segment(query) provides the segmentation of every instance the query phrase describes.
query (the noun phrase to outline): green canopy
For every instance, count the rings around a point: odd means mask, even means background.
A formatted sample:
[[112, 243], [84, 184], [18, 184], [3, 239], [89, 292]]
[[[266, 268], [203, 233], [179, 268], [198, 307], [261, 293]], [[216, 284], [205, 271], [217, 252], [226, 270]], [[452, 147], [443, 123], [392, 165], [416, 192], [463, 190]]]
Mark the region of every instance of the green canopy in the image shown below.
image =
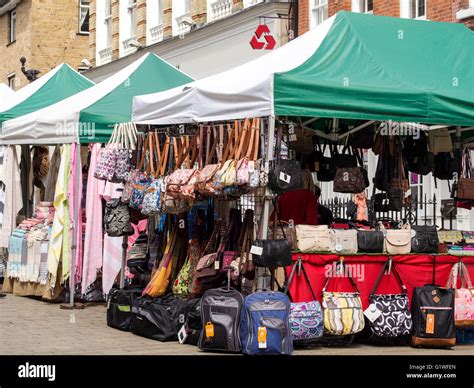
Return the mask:
[[68, 97], [86, 89], [95, 84], [81, 75], [66, 64], [61, 64], [50, 72], [19, 91], [12, 98], [12, 100], [8, 107], [0, 113], [0, 124], [4, 122], [30, 113], [51, 105]]
[[474, 125], [474, 34], [464, 24], [419, 21], [346, 12], [340, 12], [318, 49], [301, 65], [289, 71], [274, 75], [274, 111], [278, 115], [321, 117], [334, 117], [356, 119], [391, 120], [467, 126]]
[[[127, 78], [124, 82], [120, 82], [112, 91], [86, 108], [81, 110], [79, 121], [83, 125], [87, 127], [94, 124], [95, 130], [95, 142], [104, 142], [108, 141], [115, 124], [125, 122], [130, 122], [132, 113], [132, 100], [135, 95], [164, 91], [190, 82], [194, 80], [154, 54], [147, 54], [141, 60], [139, 65]], [[86, 135], [80, 135], [81, 142], [86, 140]]]

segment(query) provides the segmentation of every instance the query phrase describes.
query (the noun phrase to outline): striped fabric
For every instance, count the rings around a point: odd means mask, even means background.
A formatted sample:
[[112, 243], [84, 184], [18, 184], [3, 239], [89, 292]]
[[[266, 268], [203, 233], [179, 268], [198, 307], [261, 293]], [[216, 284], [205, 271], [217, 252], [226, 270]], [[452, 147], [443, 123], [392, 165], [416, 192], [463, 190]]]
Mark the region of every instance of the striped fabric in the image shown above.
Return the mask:
[[324, 292], [323, 295], [324, 319], [324, 327], [327, 334], [334, 335], [345, 335], [354, 334], [363, 330], [364, 326], [364, 318], [360, 294], [356, 292], [352, 293], [336, 292]]

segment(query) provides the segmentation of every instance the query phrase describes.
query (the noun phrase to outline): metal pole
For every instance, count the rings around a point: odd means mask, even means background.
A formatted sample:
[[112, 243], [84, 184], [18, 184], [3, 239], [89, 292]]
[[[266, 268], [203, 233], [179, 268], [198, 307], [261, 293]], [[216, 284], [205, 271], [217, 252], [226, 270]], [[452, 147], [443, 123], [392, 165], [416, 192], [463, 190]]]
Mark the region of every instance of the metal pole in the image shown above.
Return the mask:
[[123, 235], [122, 250], [122, 260], [120, 272], [120, 289], [123, 289], [125, 284], [125, 273], [126, 259], [128, 244], [128, 237], [126, 234], [124, 237]]
[[[275, 116], [271, 114], [268, 118], [268, 145], [265, 166], [266, 171], [268, 172], [270, 167], [270, 161], [272, 161], [274, 156], [273, 148], [274, 146], [275, 122]], [[269, 218], [269, 211], [272, 192], [267, 186], [265, 190], [264, 204], [263, 211], [262, 230], [264, 234], [261, 238], [267, 238], [266, 234], [268, 230]]]
[[[77, 245], [78, 243], [77, 238], [78, 232], [82, 226], [79, 223], [79, 219], [78, 215], [80, 210], [80, 203], [79, 199], [82, 193], [77, 192], [74, 199], [73, 208], [73, 232], [71, 250], [71, 261], [69, 278], [70, 282], [70, 293], [69, 308], [74, 309], [75, 285], [76, 255], [77, 251]], [[74, 186], [78, 191], [79, 185], [79, 179], [81, 171], [81, 147], [80, 143], [76, 143], [75, 166], [75, 179]]]

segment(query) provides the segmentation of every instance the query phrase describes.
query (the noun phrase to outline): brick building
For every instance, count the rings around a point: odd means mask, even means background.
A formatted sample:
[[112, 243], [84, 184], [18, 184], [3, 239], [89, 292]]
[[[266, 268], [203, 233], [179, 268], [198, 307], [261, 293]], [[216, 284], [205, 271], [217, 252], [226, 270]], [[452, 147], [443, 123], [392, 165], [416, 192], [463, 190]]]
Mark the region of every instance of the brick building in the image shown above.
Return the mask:
[[21, 70], [20, 58], [24, 57], [26, 61], [26, 68], [41, 71], [40, 76], [46, 73], [60, 63], [65, 62], [69, 64], [74, 68], [80, 68], [82, 59], [88, 59], [89, 30], [88, 21], [89, 1], [79, 0], [0, 0], [0, 82], [6, 83], [16, 90], [24, 86], [29, 82]]
[[303, 33], [312, 28], [329, 17], [342, 10], [357, 12], [366, 12], [378, 15], [407, 18], [413, 18], [425, 20], [449, 22], [464, 23], [473, 30], [474, 28], [474, 0], [298, 0], [298, 6], [299, 32]]

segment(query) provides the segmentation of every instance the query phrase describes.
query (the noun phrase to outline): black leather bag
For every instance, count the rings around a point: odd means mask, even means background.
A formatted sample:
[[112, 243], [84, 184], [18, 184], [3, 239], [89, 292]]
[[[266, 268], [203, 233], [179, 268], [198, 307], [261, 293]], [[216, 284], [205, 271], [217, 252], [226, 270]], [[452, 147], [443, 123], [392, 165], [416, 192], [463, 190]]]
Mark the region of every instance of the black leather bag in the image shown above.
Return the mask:
[[[350, 153], [350, 149], [346, 146], [343, 150], [342, 153], [338, 154], [337, 147], [334, 148], [334, 155], [333, 157], [337, 168], [348, 168], [357, 167], [358, 163], [358, 160], [356, 154], [352, 153]], [[349, 153], [347, 153], [347, 150], [349, 150]]]
[[365, 253], [383, 253], [384, 249], [384, 236], [383, 232], [374, 230], [358, 230], [357, 232], [358, 252]]
[[411, 238], [411, 253], [438, 253], [439, 249], [439, 242], [437, 230], [436, 226], [412, 226], [411, 230], [415, 231], [415, 235]]
[[203, 326], [201, 318], [201, 299], [199, 298], [187, 300], [186, 315], [186, 322], [187, 336], [185, 342], [187, 344], [197, 346], [199, 338], [201, 334]]
[[439, 152], [434, 158], [434, 165], [433, 176], [438, 179], [443, 180], [450, 180], [460, 176], [461, 168], [461, 164], [459, 158], [455, 157], [453, 153]]
[[132, 311], [132, 307], [135, 300], [140, 297], [144, 287], [135, 287], [137, 288], [119, 289], [114, 289], [108, 294], [107, 309], [107, 325], [114, 328], [124, 331], [131, 331]]
[[262, 248], [260, 255], [253, 253], [252, 256], [255, 266], [273, 268], [284, 267], [292, 265], [292, 259], [290, 243], [287, 239], [277, 239], [275, 240], [256, 240], [251, 244], [256, 247]]
[[315, 169], [317, 176], [318, 181], [322, 182], [326, 182], [333, 181], [335, 176], [337, 167], [336, 166], [333, 158], [329, 157], [325, 157], [322, 153], [318, 151], [318, 152], [315, 156]]
[[136, 299], [132, 309], [132, 329], [133, 333], [144, 337], [164, 342], [177, 340], [177, 333], [186, 321], [186, 312], [187, 304], [186, 300], [170, 295], [168, 295], [162, 298], [152, 299], [148, 297], [141, 297]]
[[412, 314], [414, 326], [411, 341], [412, 346], [429, 347], [451, 347], [455, 345], [456, 341], [456, 335], [454, 313], [455, 291], [451, 288], [445, 288], [435, 285], [426, 285], [422, 287], [415, 287], [413, 291], [412, 302]]
[[398, 190], [393, 190], [387, 193], [378, 193], [373, 195], [374, 209], [375, 213], [376, 212], [401, 211], [403, 207], [403, 195], [402, 191]]
[[279, 159], [274, 161], [269, 173], [269, 184], [270, 189], [279, 194], [284, 192], [303, 188], [303, 177], [300, 162], [292, 160]]
[[243, 296], [235, 289], [225, 287], [223, 288], [211, 289], [205, 292], [201, 300], [201, 320], [204, 326], [199, 339], [198, 344], [199, 349], [204, 350], [214, 350], [233, 352], [241, 352], [242, 346], [240, 336], [240, 329], [241, 313], [244, 302]]
[[134, 232], [131, 225], [131, 221], [130, 210], [127, 204], [122, 203], [120, 199], [112, 199], [106, 204], [105, 213], [104, 219], [105, 231], [110, 237], [118, 237], [126, 235], [130, 235]]

